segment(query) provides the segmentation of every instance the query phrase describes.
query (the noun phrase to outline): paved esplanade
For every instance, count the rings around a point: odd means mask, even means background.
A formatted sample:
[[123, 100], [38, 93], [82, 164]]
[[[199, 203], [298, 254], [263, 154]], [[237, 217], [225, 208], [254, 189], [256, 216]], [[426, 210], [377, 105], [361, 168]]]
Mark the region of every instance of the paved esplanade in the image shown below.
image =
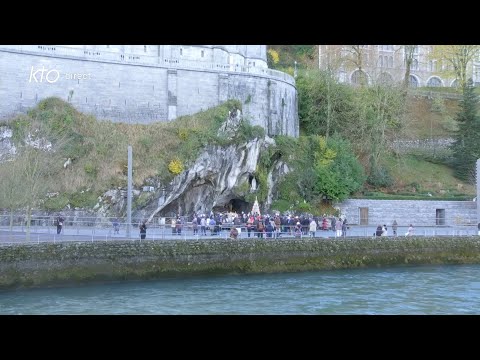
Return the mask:
[[[138, 227], [133, 227], [131, 231], [131, 238], [126, 237], [126, 228], [121, 228], [119, 234], [114, 234], [113, 228], [73, 227], [64, 227], [60, 236], [56, 232], [56, 227], [50, 226], [32, 226], [30, 232], [30, 239], [28, 240], [26, 234], [26, 227], [22, 226], [14, 226], [11, 231], [9, 227], [4, 226], [0, 228], [0, 244], [36, 242], [79, 241], [83, 242], [88, 241], [102, 241], [123, 240], [140, 241], [140, 236]], [[193, 229], [182, 229], [181, 235], [174, 235], [170, 226], [162, 227], [164, 226], [150, 227], [147, 226], [147, 234], [146, 239], [141, 241], [170, 240], [180, 240], [225, 239], [229, 239], [229, 230], [223, 230], [217, 235], [212, 235], [208, 229], [206, 235], [193, 235]], [[415, 227], [415, 236], [476, 236], [478, 231], [476, 226], [458, 226], [454, 227], [442, 226], [437, 226], [433, 227]], [[377, 226], [351, 226], [347, 232], [347, 238], [373, 237]], [[328, 230], [317, 230], [315, 234], [315, 238], [336, 238], [334, 231]], [[398, 237], [404, 237], [409, 226], [399, 226], [397, 232]], [[244, 227], [238, 239], [249, 239]], [[279, 239], [286, 238], [295, 238], [290, 234], [282, 233]], [[394, 239], [392, 229], [388, 226], [388, 237]], [[258, 239], [252, 231], [250, 239]], [[274, 240], [274, 238], [265, 238], [264, 241], [269, 241]], [[309, 238], [309, 235], [302, 235], [302, 238]]]

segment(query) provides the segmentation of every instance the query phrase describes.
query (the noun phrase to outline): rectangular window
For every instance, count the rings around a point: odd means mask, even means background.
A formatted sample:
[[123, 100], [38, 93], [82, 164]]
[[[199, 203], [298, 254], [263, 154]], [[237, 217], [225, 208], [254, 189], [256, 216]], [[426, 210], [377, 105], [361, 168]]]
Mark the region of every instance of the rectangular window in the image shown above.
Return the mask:
[[445, 225], [445, 209], [436, 209], [436, 225]]

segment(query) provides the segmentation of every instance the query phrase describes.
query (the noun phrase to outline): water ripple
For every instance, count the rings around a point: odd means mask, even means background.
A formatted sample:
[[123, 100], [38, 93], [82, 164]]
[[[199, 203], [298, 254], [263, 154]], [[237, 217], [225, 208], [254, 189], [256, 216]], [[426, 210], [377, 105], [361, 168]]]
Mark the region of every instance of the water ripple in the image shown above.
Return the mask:
[[64, 288], [35, 289], [0, 292], [0, 314], [163, 314], [174, 315], [197, 314], [201, 315], [216, 314], [238, 315], [249, 314], [262, 314], [283, 315], [298, 314], [333, 315], [338, 314], [391, 315], [410, 314], [414, 315], [445, 314], [480, 314], [480, 282], [478, 278], [480, 265], [446, 265], [442, 266], [410, 266], [380, 269], [359, 269], [277, 274], [219, 276], [165, 279], [145, 282], [125, 282]]

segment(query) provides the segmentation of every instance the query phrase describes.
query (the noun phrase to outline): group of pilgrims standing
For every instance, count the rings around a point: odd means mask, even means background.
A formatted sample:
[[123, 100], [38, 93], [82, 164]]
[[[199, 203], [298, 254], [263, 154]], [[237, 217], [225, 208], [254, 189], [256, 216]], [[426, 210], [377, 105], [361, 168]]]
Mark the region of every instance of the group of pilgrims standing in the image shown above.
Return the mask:
[[[321, 217], [282, 215], [278, 214], [270, 215], [267, 214], [262, 216], [258, 213], [246, 213], [242, 212], [241, 214], [231, 213], [213, 213], [208, 216], [204, 214], [198, 215], [194, 214], [192, 221], [193, 235], [207, 235], [207, 231], [210, 231], [210, 235], [217, 235], [221, 230], [222, 224], [228, 223], [232, 224], [230, 235], [231, 238], [237, 238], [240, 233], [242, 228], [246, 230], [247, 237], [270, 238], [277, 238], [284, 234], [297, 237], [308, 236], [314, 237], [317, 230], [334, 230], [337, 237], [346, 236], [348, 227], [346, 219]], [[178, 229], [178, 219], [172, 221], [172, 229]], [[178, 234], [178, 230], [173, 232]]]

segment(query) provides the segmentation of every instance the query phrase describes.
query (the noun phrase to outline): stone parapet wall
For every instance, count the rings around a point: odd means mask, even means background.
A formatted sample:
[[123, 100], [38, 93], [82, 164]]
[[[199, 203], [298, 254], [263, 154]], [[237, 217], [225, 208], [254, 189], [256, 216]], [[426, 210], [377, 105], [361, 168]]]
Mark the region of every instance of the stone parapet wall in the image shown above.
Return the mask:
[[[280, 135], [299, 136], [297, 93], [294, 80], [290, 75], [266, 68], [208, 63], [190, 60], [163, 61], [150, 63], [133, 60], [115, 61], [101, 54], [97, 58], [83, 57], [84, 50], [69, 48], [70, 54], [45, 53], [0, 47], [0, 96], [2, 103], [0, 110], [0, 119], [8, 119], [17, 114], [26, 112], [44, 98], [55, 96], [69, 102], [80, 111], [94, 115], [99, 118], [118, 122], [147, 124], [158, 121], [169, 121], [183, 115], [189, 115], [216, 106], [229, 99], [237, 99], [243, 103], [243, 114], [255, 125], [263, 126], [269, 135]], [[82, 57], [74, 52], [81, 51]]]
[[262, 239], [185, 241], [124, 241], [84, 243], [47, 243], [0, 246], [0, 289], [25, 287], [74, 285], [87, 282], [151, 279], [156, 279], [170, 276], [203, 274], [265, 273], [378, 266], [404, 265], [408, 264], [475, 263], [480, 262], [480, 238], [476, 236], [466, 237], [396, 238], [312, 239], [266, 240]]

